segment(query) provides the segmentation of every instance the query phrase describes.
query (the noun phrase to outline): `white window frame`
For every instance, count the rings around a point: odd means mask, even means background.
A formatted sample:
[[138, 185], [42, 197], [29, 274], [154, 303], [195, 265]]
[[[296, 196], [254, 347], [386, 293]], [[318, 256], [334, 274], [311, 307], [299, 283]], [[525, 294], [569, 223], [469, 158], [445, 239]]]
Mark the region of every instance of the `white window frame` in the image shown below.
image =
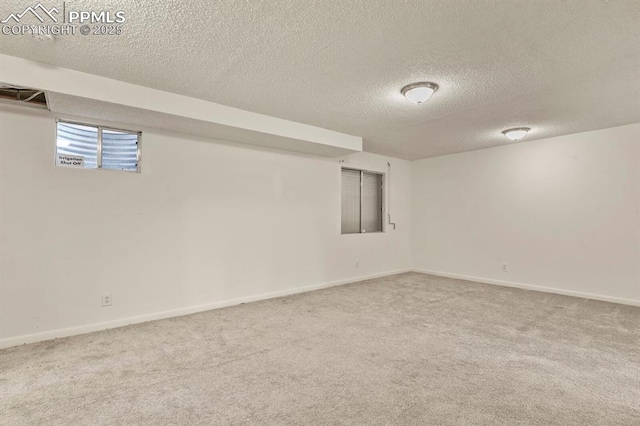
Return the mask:
[[[97, 142], [97, 166], [95, 169], [91, 168], [87, 168], [86, 170], [104, 170], [120, 172], [135, 173], [141, 173], [141, 155], [142, 133], [141, 131], [137, 131], [106, 126], [90, 123], [76, 121], [57, 118], [55, 121], [56, 123], [56, 128], [54, 138], [54, 163], [55, 165], [58, 153], [57, 139], [58, 141], [58, 123], [62, 123], [96, 128], [98, 133]], [[102, 168], [102, 134], [103, 130], [108, 130], [122, 133], [135, 134], [137, 135], [136, 163], [137, 167], [135, 171], [127, 170], [122, 170], [107, 168]]]
[[[340, 231], [341, 235], [355, 235], [378, 234], [386, 233], [386, 223], [385, 219], [386, 211], [386, 173], [374, 170], [364, 169], [345, 166], [340, 167], [341, 178], [342, 180], [342, 170], [348, 170], [360, 172], [360, 184], [361, 188], [360, 193], [360, 208], [361, 224], [362, 222], [362, 211], [363, 193], [362, 189], [363, 177], [363, 173], [369, 173], [381, 176], [380, 177], [381, 183], [381, 231], [366, 232], [363, 232], [360, 225], [360, 232], [342, 233], [342, 225]], [[341, 210], [340, 214], [342, 215], [342, 203], [341, 206]], [[342, 195], [342, 186], [340, 192]]]

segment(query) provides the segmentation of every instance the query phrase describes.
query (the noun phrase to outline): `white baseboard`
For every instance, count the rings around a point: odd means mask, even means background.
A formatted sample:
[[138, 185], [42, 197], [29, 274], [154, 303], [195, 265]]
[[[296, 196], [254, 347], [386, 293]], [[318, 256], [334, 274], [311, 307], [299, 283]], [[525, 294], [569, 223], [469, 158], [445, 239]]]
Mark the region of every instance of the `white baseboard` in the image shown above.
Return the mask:
[[200, 312], [252, 302], [312, 291], [351, 283], [398, 274], [411, 271], [411, 269], [398, 270], [346, 279], [308, 286], [249, 296], [187, 307], [166, 311], [153, 313], [72, 327], [13, 337], [0, 339], [0, 349], [26, 344], [98, 331], [151, 321], [187, 315]]
[[542, 286], [509, 281], [491, 279], [479, 277], [462, 275], [453, 273], [413, 268], [412, 271], [414, 272], [469, 281], [523, 289], [563, 295], [596, 300], [634, 306], [640, 306], [640, 300], [629, 299], [588, 293], [582, 292]]

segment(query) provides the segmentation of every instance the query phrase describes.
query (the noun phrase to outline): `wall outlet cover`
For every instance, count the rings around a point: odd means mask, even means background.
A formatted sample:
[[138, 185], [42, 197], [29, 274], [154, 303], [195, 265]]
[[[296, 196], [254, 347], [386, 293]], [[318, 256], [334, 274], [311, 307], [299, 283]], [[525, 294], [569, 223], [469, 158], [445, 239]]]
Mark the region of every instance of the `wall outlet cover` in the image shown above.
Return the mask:
[[102, 294], [102, 306], [104, 307], [113, 305], [112, 304], [112, 297], [111, 293], [106, 293], [108, 294]]

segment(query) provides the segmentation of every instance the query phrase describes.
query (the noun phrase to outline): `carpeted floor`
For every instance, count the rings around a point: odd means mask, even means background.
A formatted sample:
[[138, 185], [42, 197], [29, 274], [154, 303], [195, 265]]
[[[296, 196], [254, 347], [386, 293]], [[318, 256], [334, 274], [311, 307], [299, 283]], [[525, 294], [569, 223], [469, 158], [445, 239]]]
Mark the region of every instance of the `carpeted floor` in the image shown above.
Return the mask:
[[294, 425], [640, 425], [640, 308], [409, 273], [293, 296], [20, 347], [0, 351], [0, 425], [10, 425]]

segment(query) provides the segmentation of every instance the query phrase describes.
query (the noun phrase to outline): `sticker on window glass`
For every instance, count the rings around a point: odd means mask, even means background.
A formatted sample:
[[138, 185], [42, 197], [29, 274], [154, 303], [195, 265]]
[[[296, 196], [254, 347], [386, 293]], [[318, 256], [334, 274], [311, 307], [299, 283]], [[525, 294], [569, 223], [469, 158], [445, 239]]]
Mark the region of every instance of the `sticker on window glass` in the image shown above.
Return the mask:
[[80, 156], [76, 156], [63, 154], [57, 154], [56, 161], [56, 165], [59, 166], [77, 168], [84, 168], [84, 157]]

